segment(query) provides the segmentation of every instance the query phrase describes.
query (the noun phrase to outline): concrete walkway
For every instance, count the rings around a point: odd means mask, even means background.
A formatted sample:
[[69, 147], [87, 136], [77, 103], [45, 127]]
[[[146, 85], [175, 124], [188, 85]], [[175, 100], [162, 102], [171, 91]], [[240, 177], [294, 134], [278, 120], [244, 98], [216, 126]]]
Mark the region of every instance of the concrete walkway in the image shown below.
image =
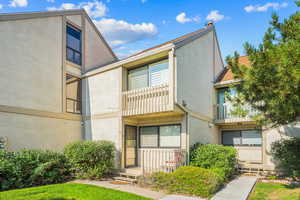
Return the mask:
[[[130, 184], [112, 184], [111, 181], [103, 181], [81, 180], [76, 180], [71, 182], [85, 184], [89, 184], [98, 186], [122, 191], [154, 199], [165, 200], [205, 200], [198, 197], [193, 197], [178, 195], [166, 195], [166, 193], [153, 191], [149, 189], [138, 187], [134, 185]], [[211, 200], [246, 200], [254, 185], [258, 177], [248, 176], [240, 176], [229, 183], [214, 196]]]
[[[158, 192], [143, 188], [135, 186], [131, 184], [112, 184], [111, 181], [101, 181], [83, 180], [76, 180], [71, 182], [75, 183], [88, 184], [89, 184], [98, 186], [106, 188], [118, 190], [126, 192], [131, 193], [142, 196], [154, 199], [161, 199], [161, 198], [166, 196], [167, 195], [161, 192]], [[169, 200], [168, 198], [167, 200]]]
[[191, 197], [179, 195], [168, 195], [164, 197], [159, 200], [205, 200], [197, 197]]
[[211, 200], [246, 200], [253, 187], [254, 186], [257, 179], [257, 177], [251, 176], [240, 176], [229, 183], [214, 196]]

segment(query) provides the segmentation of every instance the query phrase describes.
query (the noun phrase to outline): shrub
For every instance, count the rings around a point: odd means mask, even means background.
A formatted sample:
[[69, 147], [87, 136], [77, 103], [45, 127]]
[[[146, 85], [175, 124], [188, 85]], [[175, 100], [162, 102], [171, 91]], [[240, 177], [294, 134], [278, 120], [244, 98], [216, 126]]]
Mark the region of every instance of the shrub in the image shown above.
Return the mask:
[[195, 195], [202, 197], [209, 197], [217, 191], [223, 183], [222, 179], [217, 174], [210, 170], [198, 167], [190, 166], [185, 166], [179, 168], [175, 171], [171, 173], [157, 172], [145, 177], [139, 179], [139, 184], [145, 186], [150, 186], [160, 190], [165, 190], [171, 193], [177, 193]]
[[293, 139], [283, 140], [277, 141], [272, 144], [272, 153], [274, 157], [275, 160], [278, 160], [278, 165], [277, 167], [282, 169], [288, 177], [289, 176], [295, 178], [300, 178], [300, 139], [298, 138], [291, 138]]
[[112, 172], [114, 166], [114, 162], [115, 148], [112, 142], [105, 141], [80, 141], [82, 142], [77, 142], [69, 144], [65, 148], [64, 153], [69, 160], [71, 164], [71, 169], [75, 177], [79, 178], [100, 179], [104, 176]]
[[177, 193], [190, 194], [199, 196], [204, 197], [208, 197], [215, 193], [219, 188], [222, 184], [222, 180], [220, 179], [218, 175], [211, 171], [210, 170], [198, 167], [188, 166], [184, 166], [186, 167], [181, 167], [174, 172], [172, 174], [172, 179], [170, 185], [167, 189], [171, 192]]
[[19, 152], [8, 152], [4, 150], [0, 150], [0, 179], [1, 181], [0, 190], [4, 190], [8, 189], [30, 187], [30, 186], [39, 185], [58, 183], [63, 182], [70, 178], [70, 174], [69, 167], [66, 157], [61, 153], [54, 152], [50, 151], [34, 150], [23, 150]]
[[209, 169], [211, 169], [217, 173], [220, 177], [225, 179], [226, 180], [228, 179], [235, 173], [237, 160], [236, 159], [237, 151], [232, 147], [213, 144], [207, 144], [203, 145], [199, 144], [197, 144], [191, 149], [190, 160], [190, 165], [204, 168]]

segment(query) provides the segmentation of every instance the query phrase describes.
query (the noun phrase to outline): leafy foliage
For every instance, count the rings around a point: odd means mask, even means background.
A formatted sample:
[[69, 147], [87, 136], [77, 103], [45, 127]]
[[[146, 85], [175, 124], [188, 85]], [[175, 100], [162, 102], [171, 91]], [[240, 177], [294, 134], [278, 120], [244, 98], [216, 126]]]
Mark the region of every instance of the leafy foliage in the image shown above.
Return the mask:
[[79, 178], [100, 179], [105, 175], [111, 173], [114, 166], [115, 147], [113, 143], [106, 141], [85, 141], [79, 142], [72, 143], [66, 146], [64, 152], [71, 164], [71, 169], [75, 177]]
[[0, 150], [0, 190], [5, 190], [15, 188], [21, 188], [39, 185], [57, 183], [63, 182], [69, 178], [70, 178], [69, 166], [66, 157], [61, 153], [54, 152], [50, 151], [32, 150], [23, 150], [19, 152], [8, 152], [4, 150]]
[[185, 167], [181, 167], [174, 172], [173, 172], [172, 176], [173, 180], [168, 188], [169, 191], [176, 193], [191, 194], [203, 197], [208, 197], [215, 193], [219, 188], [222, 184], [222, 182], [217, 174], [207, 169], [191, 166], [187, 166]]
[[161, 190], [165, 190], [171, 193], [175, 193], [195, 195], [202, 197], [209, 197], [213, 194], [220, 188], [223, 183], [223, 181], [217, 174], [210, 170], [198, 167], [190, 166], [186, 166], [178, 168], [175, 172], [170, 173], [158, 172], [154, 173], [149, 176], [139, 180], [139, 184], [145, 186], [151, 186], [157, 189]]
[[236, 159], [237, 151], [232, 147], [213, 144], [207, 144], [203, 145], [201, 144], [197, 144], [191, 149], [190, 158], [190, 165], [204, 168], [209, 169], [211, 169], [218, 174], [221, 178], [226, 180], [228, 179], [235, 173], [237, 160]]
[[[243, 46], [251, 64], [251, 67], [239, 64], [239, 54], [237, 53], [232, 57], [227, 57], [227, 62], [234, 74], [235, 78], [243, 80], [238, 86], [238, 90], [243, 96], [244, 100], [254, 108], [261, 112], [261, 116], [256, 120], [262, 124], [271, 124], [273, 127], [287, 124], [299, 120], [300, 114], [300, 11], [298, 11], [286, 19], [281, 24], [277, 15], [273, 14], [270, 28], [266, 32], [262, 42], [257, 48], [247, 43]], [[300, 6], [300, 1], [296, 1], [296, 5]]]
[[300, 139], [298, 138], [294, 138], [287, 140], [283, 140], [277, 141], [272, 144], [272, 153], [275, 159], [279, 161], [279, 163], [278, 167], [284, 170], [288, 176], [290, 176], [296, 178], [300, 178]]

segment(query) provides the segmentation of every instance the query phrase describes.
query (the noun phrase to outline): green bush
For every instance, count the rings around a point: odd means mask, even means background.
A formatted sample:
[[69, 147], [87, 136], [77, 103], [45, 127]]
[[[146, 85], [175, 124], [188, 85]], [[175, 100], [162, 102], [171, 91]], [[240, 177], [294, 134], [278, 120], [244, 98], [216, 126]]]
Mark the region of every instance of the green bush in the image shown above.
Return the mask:
[[72, 143], [66, 146], [64, 152], [71, 164], [71, 169], [75, 177], [78, 178], [101, 179], [104, 176], [112, 172], [114, 166], [114, 162], [115, 148], [113, 143], [106, 141], [84, 141]]
[[294, 138], [286, 140], [281, 140], [273, 143], [272, 146], [272, 153], [274, 157], [274, 159], [278, 161], [278, 165], [277, 167], [283, 170], [286, 174], [288, 176], [295, 178], [300, 178], [300, 139], [298, 138]]
[[70, 178], [70, 174], [69, 167], [66, 157], [61, 153], [54, 152], [50, 151], [34, 150], [24, 150], [17, 152], [8, 152], [4, 150], [0, 150], [0, 190], [4, 190], [16, 188], [21, 188], [39, 185], [58, 183], [64, 182], [66, 180]]
[[197, 144], [191, 149], [190, 160], [190, 165], [204, 168], [208, 169], [212, 169], [214, 171], [222, 178], [226, 180], [227, 180], [235, 173], [237, 160], [236, 158], [237, 152], [233, 147], [219, 145], [213, 144], [204, 144], [206, 145]]
[[217, 191], [223, 183], [223, 182], [217, 174], [208, 169], [198, 167], [190, 166], [185, 166], [179, 168], [175, 171], [171, 173], [165, 173], [161, 172], [153, 173], [150, 178], [152, 182], [151, 183], [154, 188], [166, 190], [171, 193], [187, 194], [199, 196], [204, 198], [209, 197]]
[[173, 182], [171, 182], [169, 189], [169, 191], [179, 193], [187, 194], [191, 194], [203, 197], [208, 197], [215, 193], [219, 188], [222, 184], [222, 182], [219, 177], [218, 175], [217, 175], [213, 172], [207, 169], [196, 167], [191, 166], [187, 166], [185, 167], [181, 167], [174, 172], [172, 174]]

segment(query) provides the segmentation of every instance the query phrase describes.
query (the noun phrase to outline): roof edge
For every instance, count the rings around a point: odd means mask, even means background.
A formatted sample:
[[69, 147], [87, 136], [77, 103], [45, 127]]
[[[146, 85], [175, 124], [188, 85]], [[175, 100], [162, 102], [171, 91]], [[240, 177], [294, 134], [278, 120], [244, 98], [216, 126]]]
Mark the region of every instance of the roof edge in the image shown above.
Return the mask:
[[115, 61], [119, 60], [118, 58], [112, 50], [110, 46], [109, 46], [107, 42], [102, 35], [99, 30], [93, 22], [92, 20], [87, 13], [83, 8], [79, 9], [62, 10], [48, 11], [44, 11], [28, 12], [12, 13], [8, 13], [0, 14], [0, 21], [22, 20], [27, 19], [39, 18], [48, 17], [62, 16], [69, 15], [84, 15], [91, 25], [110, 52], [115, 60]]
[[144, 52], [141, 54], [136, 55], [132, 57], [128, 57], [124, 59], [120, 60], [117, 61], [110, 64], [104, 65], [99, 66], [89, 70], [83, 73], [82, 77], [84, 78], [96, 75], [97, 74], [110, 70], [114, 69], [128, 63], [141, 59], [145, 58], [149, 56], [153, 55], [166, 51], [168, 51], [174, 47], [173, 43], [168, 43], [170, 44], [166, 44], [156, 49], [153, 49], [149, 51], [145, 52]]
[[86, 14], [85, 10], [83, 9], [73, 9], [71, 10], [64, 10], [46, 11], [40, 11], [28, 12], [10, 13], [1, 13], [0, 16], [0, 21], [18, 20], [25, 19], [37, 18], [44, 17], [62, 16], [67, 15], [71, 15]]
[[186, 38], [180, 39], [182, 40], [172, 42], [175, 46], [176, 49], [181, 47], [201, 37], [205, 35], [214, 30], [215, 30], [214, 26], [210, 26], [206, 28], [205, 29], [205, 30], [201, 32], [195, 33], [195, 34], [190, 36]]
[[104, 44], [108, 49], [114, 58], [115, 60], [113, 61], [118, 61], [119, 59], [113, 51], [112, 49], [105, 39], [102, 35], [100, 31], [96, 26], [95, 24], [84, 9], [79, 9], [82, 10], [82, 13], [86, 18], [92, 26], [93, 28], [96, 32], [100, 38], [104, 43]]

